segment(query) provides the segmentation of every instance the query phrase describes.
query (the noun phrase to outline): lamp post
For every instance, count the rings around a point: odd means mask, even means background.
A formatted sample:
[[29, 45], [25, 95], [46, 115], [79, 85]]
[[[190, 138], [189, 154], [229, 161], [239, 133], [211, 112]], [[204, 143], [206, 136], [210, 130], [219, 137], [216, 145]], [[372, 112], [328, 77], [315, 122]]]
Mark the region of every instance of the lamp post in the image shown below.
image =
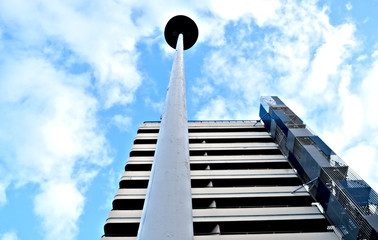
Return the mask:
[[186, 101], [184, 68], [183, 51], [193, 46], [198, 37], [198, 29], [194, 21], [187, 17], [182, 15], [178, 15], [170, 19], [166, 25], [164, 33], [167, 43], [176, 50], [167, 93], [155, 153], [139, 228], [137, 238], [139, 240], [181, 239], [179, 240], [193, 239], [193, 224], [189, 148], [188, 127]]

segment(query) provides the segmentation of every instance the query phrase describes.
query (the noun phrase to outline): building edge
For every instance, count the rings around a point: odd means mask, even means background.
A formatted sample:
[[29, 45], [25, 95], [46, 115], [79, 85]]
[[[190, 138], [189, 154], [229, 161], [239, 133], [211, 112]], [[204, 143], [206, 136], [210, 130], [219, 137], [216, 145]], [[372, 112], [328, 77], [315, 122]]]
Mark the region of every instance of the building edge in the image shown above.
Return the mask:
[[321, 205], [326, 216], [335, 227], [344, 239], [378, 239], [378, 194], [320, 139], [316, 134], [312, 132], [296, 114], [292, 111], [276, 96], [261, 96], [259, 116], [266, 128], [270, 133], [282, 152], [290, 161], [303, 181], [308, 183], [309, 192]]

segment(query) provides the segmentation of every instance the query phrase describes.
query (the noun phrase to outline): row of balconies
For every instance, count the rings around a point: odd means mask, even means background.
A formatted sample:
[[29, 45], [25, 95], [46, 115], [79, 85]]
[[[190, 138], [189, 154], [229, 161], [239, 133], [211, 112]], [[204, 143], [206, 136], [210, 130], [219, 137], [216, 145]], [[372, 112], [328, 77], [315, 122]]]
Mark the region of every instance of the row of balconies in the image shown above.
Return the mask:
[[[278, 233], [283, 232], [324, 232], [328, 224], [325, 218], [319, 211], [316, 206], [308, 206], [304, 207], [280, 207], [258, 208], [220, 208], [198, 209], [193, 209], [193, 226], [195, 235], [210, 234], [247, 234], [270, 232]], [[135, 236], [137, 232], [137, 228], [139, 224], [142, 210], [115, 210], [110, 212], [105, 227], [105, 234], [115, 236], [119, 235], [128, 236]]]
[[[246, 239], [316, 239], [337, 240], [332, 232], [327, 232], [328, 223], [317, 207], [310, 204], [314, 201], [308, 192], [303, 188], [293, 193], [302, 183], [295, 172], [265, 129], [260, 123], [255, 126], [250, 122], [224, 124], [211, 123], [189, 123], [189, 131], [193, 216], [193, 224], [195, 236], [195, 240], [202, 240], [219, 239], [223, 240]], [[135, 239], [139, 224], [158, 135], [159, 123], [147, 123], [141, 125], [125, 168], [125, 171], [120, 181], [120, 188], [117, 192], [113, 202], [113, 209], [110, 213], [105, 226], [105, 239], [114, 240], [122, 240]]]

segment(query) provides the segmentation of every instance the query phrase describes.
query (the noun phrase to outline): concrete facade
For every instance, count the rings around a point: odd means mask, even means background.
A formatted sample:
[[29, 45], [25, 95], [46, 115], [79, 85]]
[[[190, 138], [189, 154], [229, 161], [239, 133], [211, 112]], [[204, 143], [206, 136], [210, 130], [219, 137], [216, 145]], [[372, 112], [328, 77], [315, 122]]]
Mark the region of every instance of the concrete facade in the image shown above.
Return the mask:
[[[198, 121], [189, 123], [189, 140], [191, 187], [192, 195], [194, 239], [202, 240], [219, 239], [223, 240], [248, 239], [318, 239], [335, 240], [340, 238], [334, 233], [331, 225], [306, 188], [301, 188], [303, 181], [298, 174], [264, 125], [257, 121]], [[147, 122], [140, 125], [135, 140], [125, 167], [125, 171], [120, 181], [120, 187], [115, 196], [113, 203], [113, 207], [106, 221], [104, 240], [119, 240], [136, 239], [158, 135], [160, 123], [156, 122]]]

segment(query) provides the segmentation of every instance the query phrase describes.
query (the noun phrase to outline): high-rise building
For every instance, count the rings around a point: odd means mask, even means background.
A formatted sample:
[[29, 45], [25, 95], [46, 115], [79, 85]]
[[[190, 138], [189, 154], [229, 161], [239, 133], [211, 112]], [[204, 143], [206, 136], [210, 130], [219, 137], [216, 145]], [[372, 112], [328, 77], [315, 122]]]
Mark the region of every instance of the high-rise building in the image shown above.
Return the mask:
[[[356, 174], [317, 136], [277, 97], [262, 97], [260, 108], [260, 121], [189, 121], [189, 137], [194, 239], [204, 240], [211, 239], [369, 239], [377, 239], [378, 219], [378, 194]], [[103, 240], [119, 240], [136, 239], [159, 130], [160, 122], [144, 122], [139, 128], [117, 192], [113, 202], [113, 207], [105, 224], [105, 234]]]

